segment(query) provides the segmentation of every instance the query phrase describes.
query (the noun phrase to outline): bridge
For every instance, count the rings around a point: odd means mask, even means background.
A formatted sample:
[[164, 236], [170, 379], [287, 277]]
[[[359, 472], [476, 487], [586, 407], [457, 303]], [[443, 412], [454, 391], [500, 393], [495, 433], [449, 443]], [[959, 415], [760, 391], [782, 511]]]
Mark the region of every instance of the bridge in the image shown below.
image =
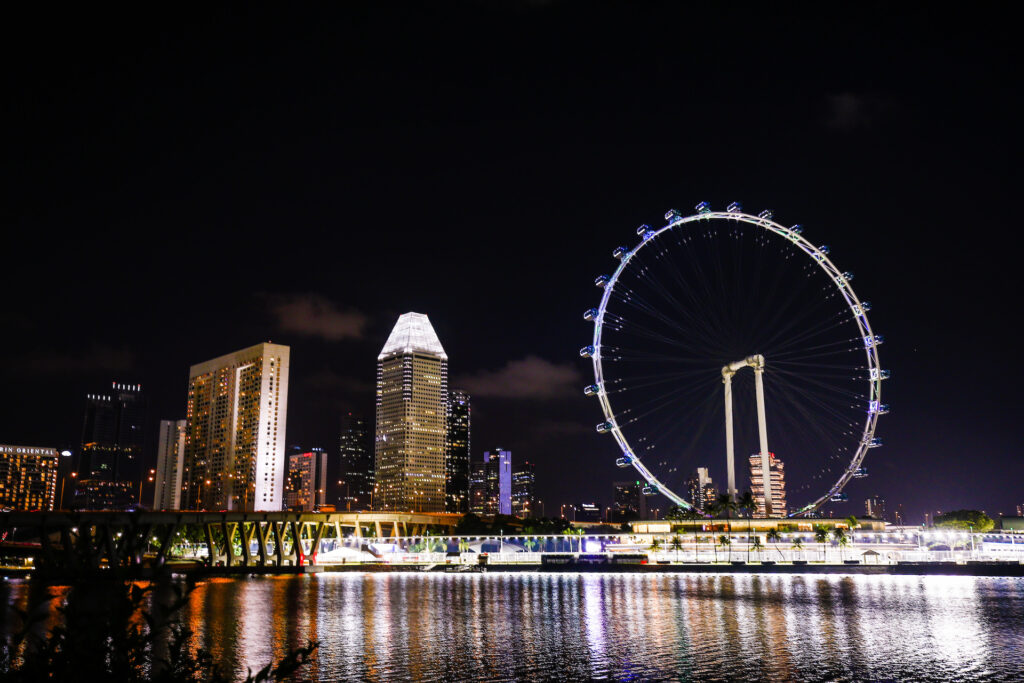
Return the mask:
[[213, 566], [279, 567], [315, 564], [321, 543], [326, 538], [394, 538], [444, 534], [451, 536], [462, 515], [442, 513], [346, 512], [315, 513], [295, 512], [139, 512], [97, 511], [93, 512], [0, 512], [0, 554], [12, 557], [33, 557], [36, 568], [45, 572], [76, 574], [110, 568], [141, 569], [145, 558], [147, 567], [164, 567], [172, 548], [182, 537], [199, 537], [205, 546], [207, 562]]

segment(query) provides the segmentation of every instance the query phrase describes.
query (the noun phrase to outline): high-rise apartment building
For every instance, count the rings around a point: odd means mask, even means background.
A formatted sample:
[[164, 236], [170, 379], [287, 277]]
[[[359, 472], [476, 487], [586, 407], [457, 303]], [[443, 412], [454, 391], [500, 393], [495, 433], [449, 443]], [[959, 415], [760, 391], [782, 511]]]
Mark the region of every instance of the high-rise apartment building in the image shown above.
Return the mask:
[[290, 357], [290, 347], [269, 343], [262, 343], [191, 367], [186, 411], [185, 470], [183, 477], [182, 509], [278, 511], [282, 509], [285, 469], [284, 443], [287, 417], [287, 403]]
[[0, 507], [21, 511], [53, 511], [55, 502], [59, 454], [57, 450], [52, 448], [9, 445], [0, 444]]
[[690, 502], [699, 509], [704, 510], [717, 499], [717, 490], [712, 481], [708, 468], [697, 468], [695, 473], [687, 482], [687, 487], [690, 498]]
[[878, 495], [874, 495], [865, 500], [865, 514], [869, 517], [884, 521], [886, 518], [886, 510], [884, 498]]
[[470, 467], [469, 484], [470, 488], [469, 501], [469, 511], [475, 514], [480, 515], [485, 514], [487, 495], [487, 472], [485, 463], [481, 461], [477, 462], [471, 462]]
[[187, 420], [163, 420], [159, 422], [157, 452], [157, 465], [155, 475], [153, 510], [181, 510], [182, 479], [184, 470], [185, 447]]
[[[771, 486], [771, 508], [773, 516], [780, 517], [785, 517], [787, 513], [785, 485], [784, 463], [772, 453], [769, 453], [769, 470]], [[765, 494], [763, 480], [762, 458], [760, 454], [754, 454], [749, 457], [751, 484], [751, 491], [757, 506], [753, 517], [766, 518], [765, 503]]]
[[374, 456], [371, 433], [365, 418], [350, 412], [342, 416], [339, 446], [339, 469], [337, 478], [332, 477], [338, 484], [339, 510], [370, 510], [373, 504], [372, 495], [375, 481], [374, 466]]
[[539, 512], [535, 486], [536, 486], [535, 464], [525, 460], [521, 465], [515, 467], [511, 475], [511, 511], [514, 516], [525, 519], [537, 517]]
[[613, 506], [607, 512], [609, 521], [621, 523], [629, 521], [642, 520], [647, 518], [646, 497], [643, 492], [643, 483], [637, 480], [613, 482]]
[[446, 489], [445, 504], [446, 512], [463, 514], [469, 511], [469, 478], [470, 456], [471, 414], [470, 396], [464, 391], [454, 390], [449, 394], [447, 416], [447, 437], [445, 455]]
[[377, 409], [375, 439], [375, 466], [376, 486], [374, 508], [380, 510], [408, 510], [428, 512], [445, 512], [445, 459], [448, 358], [427, 316], [419, 313], [401, 314], [377, 359]]
[[141, 463], [144, 440], [145, 401], [141, 385], [112, 382], [111, 388], [87, 395], [77, 473], [80, 480], [95, 479], [132, 481], [137, 483], [141, 476]]
[[310, 512], [318, 509], [326, 503], [327, 473], [327, 453], [318, 447], [308, 451], [288, 455], [288, 471], [285, 495], [285, 503], [288, 510]]

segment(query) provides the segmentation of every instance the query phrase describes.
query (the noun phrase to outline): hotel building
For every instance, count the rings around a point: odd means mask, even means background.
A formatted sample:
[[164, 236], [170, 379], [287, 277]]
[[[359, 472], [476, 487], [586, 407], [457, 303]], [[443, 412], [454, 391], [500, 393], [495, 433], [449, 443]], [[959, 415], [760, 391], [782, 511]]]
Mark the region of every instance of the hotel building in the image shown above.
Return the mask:
[[284, 454], [290, 357], [290, 347], [269, 343], [263, 343], [190, 367], [186, 420], [185, 449], [181, 508], [189, 510], [219, 510], [278, 511], [282, 509], [286, 463]]

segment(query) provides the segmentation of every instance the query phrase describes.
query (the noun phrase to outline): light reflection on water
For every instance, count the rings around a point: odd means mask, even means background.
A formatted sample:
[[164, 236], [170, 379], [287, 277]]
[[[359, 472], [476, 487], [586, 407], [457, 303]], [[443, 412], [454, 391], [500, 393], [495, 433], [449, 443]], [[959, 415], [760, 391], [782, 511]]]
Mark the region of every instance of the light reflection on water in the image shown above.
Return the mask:
[[[832, 680], [1024, 680], [1024, 579], [956, 577], [610, 574], [336, 574], [290, 577], [260, 577], [208, 580], [195, 589], [183, 615], [195, 633], [193, 647], [209, 649], [224, 668], [243, 678], [248, 667], [256, 669], [313, 639], [321, 642], [308, 677], [321, 680], [515, 680], [519, 679], [750, 680], [807, 681]], [[6, 600], [23, 608], [28, 588], [10, 587]]]

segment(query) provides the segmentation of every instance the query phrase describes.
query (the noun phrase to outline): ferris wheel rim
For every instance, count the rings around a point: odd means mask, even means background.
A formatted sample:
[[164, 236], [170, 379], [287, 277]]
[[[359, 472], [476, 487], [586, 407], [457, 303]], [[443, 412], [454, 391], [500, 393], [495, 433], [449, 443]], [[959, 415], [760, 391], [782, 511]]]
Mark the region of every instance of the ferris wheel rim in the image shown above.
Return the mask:
[[[878, 338], [874, 333], [862, 301], [858, 298], [845, 274], [828, 258], [828, 249], [813, 244], [803, 237], [800, 231], [785, 227], [764, 213], [756, 216], [739, 211], [712, 211], [708, 210], [684, 217], [673, 210], [665, 217], [674, 216], [665, 226], [643, 232], [639, 244], [623, 253], [618, 266], [603, 285], [601, 302], [593, 319], [594, 327], [591, 357], [598, 400], [605, 418], [605, 423], [627, 461], [659, 493], [684, 509], [705, 512], [664, 485], [647, 467], [631, 447], [617, 422], [604, 386], [605, 381], [601, 355], [601, 340], [604, 317], [616, 283], [634, 257], [649, 242], [663, 233], [699, 221], [728, 220], [756, 226], [786, 239], [806, 254], [823, 270], [846, 301], [864, 341], [868, 365], [869, 406], [881, 406], [881, 384], [884, 379], [878, 357]], [[822, 495], [785, 516], [790, 518], [812, 513], [838, 494], [860, 469], [868, 451], [872, 447], [880, 411], [868, 409], [868, 415], [857, 449], [846, 468], [835, 483]]]

